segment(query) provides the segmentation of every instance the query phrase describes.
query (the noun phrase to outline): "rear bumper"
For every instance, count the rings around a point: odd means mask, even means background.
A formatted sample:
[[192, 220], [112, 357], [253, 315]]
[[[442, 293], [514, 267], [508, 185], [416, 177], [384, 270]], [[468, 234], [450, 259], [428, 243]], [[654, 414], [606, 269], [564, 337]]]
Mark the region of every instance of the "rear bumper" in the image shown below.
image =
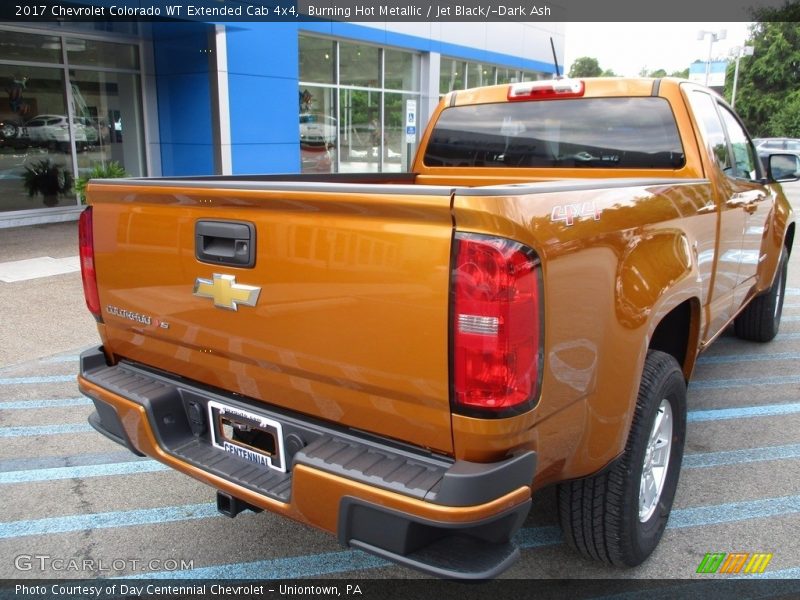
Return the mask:
[[[257, 508], [265, 509], [334, 533], [343, 545], [364, 549], [387, 559], [441, 577], [476, 579], [492, 578], [511, 566], [519, 554], [511, 539], [527, 515], [537, 456], [533, 452], [519, 453], [499, 463], [482, 464], [459, 461], [292, 414], [134, 364], [107, 365], [101, 348], [82, 353], [79, 389], [93, 400], [97, 409], [89, 421], [101, 433], [138, 454], [148, 455], [213, 487], [224, 494]], [[211, 444], [209, 402], [218, 403], [280, 423], [287, 472], [282, 472], [245, 460]]]

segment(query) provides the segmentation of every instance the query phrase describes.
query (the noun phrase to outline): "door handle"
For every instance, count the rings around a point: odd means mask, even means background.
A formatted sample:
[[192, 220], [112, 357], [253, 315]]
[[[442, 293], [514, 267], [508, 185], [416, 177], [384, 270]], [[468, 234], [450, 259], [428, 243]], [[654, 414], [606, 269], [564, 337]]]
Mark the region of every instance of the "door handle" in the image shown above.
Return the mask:
[[237, 221], [220, 221], [200, 220], [195, 223], [195, 255], [198, 261], [213, 264], [249, 268], [254, 266], [256, 255], [256, 231], [253, 223]]

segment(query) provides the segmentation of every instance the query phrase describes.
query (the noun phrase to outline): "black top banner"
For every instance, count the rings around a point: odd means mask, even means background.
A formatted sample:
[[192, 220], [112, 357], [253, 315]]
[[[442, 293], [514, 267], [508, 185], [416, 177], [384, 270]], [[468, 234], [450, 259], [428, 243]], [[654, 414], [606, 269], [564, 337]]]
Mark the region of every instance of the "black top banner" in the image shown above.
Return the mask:
[[0, 5], [0, 20], [19, 23], [87, 21], [142, 21], [185, 20], [207, 22], [264, 21], [273, 22], [329, 21], [358, 22], [443, 22], [518, 21], [534, 23], [538, 21], [558, 22], [675, 21], [689, 22], [702, 21], [743, 21], [764, 20], [763, 9], [781, 9], [768, 20], [795, 20], [800, 13], [800, 0], [727, 0], [722, 3], [691, 0], [362, 0], [98, 0], [4, 0]]

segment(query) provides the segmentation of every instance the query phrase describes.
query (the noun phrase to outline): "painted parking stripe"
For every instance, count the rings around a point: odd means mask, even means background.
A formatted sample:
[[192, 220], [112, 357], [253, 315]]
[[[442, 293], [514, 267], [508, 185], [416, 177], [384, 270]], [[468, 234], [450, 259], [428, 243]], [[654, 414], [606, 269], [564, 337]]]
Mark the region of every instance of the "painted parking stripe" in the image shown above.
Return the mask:
[[800, 321], [800, 316], [785, 316], [785, 315], [781, 317], [781, 322], [796, 322]]
[[[793, 579], [800, 580], [800, 567], [796, 568], [790, 568], [781, 570], [771, 571], [768, 570], [763, 573], [746, 575], [742, 578], [751, 579]], [[800, 591], [800, 581], [797, 581], [798, 591]]]
[[0, 438], [21, 437], [49, 435], [90, 432], [95, 430], [87, 423], [77, 423], [73, 424], [66, 424], [39, 426], [0, 427]]
[[33, 520], [28, 520], [0, 523], [0, 539], [4, 539], [99, 529], [116, 528], [209, 518], [221, 516], [217, 511], [216, 504], [206, 503], [172, 507], [162, 507], [147, 509], [55, 517]]
[[0, 378], [0, 385], [17, 385], [40, 384], [54, 383], [75, 382], [76, 380], [76, 375], [71, 375], [20, 377]]
[[[80, 359], [80, 355], [66, 355], [60, 356], [49, 357], [41, 360], [42, 363], [50, 364], [65, 363], [76, 362]], [[786, 303], [783, 307], [787, 307]]]
[[46, 400], [36, 400], [5, 402], [0, 401], [0, 410], [15, 410], [38, 409], [59, 408], [88, 405], [92, 405], [92, 401], [89, 398], [83, 397], [77, 398], [52, 399]]
[[62, 467], [72, 467], [118, 463], [151, 460], [137, 456], [128, 450], [121, 450], [112, 452], [95, 453], [66, 456], [46, 456], [31, 458], [17, 458], [0, 460], [0, 473], [12, 471], [28, 471], [42, 469], [52, 469]]
[[785, 296], [800, 296], [800, 288], [786, 288], [785, 291]]
[[156, 472], [170, 470], [166, 465], [152, 461], [145, 461], [79, 466], [29, 470], [23, 470], [0, 473], [0, 484], [7, 484], [37, 482], [78, 478], [114, 476]]
[[800, 458], [800, 444], [744, 449], [707, 453], [684, 454], [682, 468], [704, 468], [743, 464], [747, 463]]
[[785, 404], [775, 404], [759, 406], [689, 411], [687, 414], [687, 422], [697, 422], [762, 417], [777, 416], [795, 414], [800, 412], [800, 403], [789, 403]]
[[722, 379], [708, 380], [692, 380], [689, 385], [689, 389], [727, 389], [741, 387], [756, 387], [781, 385], [800, 384], [800, 376], [778, 376], [758, 378], [757, 377], [747, 378]]
[[746, 520], [793, 514], [800, 512], [800, 495], [790, 496], [729, 503], [718, 505], [696, 507], [673, 510], [670, 517], [668, 525], [668, 529], [677, 529], [699, 527]]
[[785, 352], [783, 353], [761, 354], [739, 354], [717, 355], [703, 355], [698, 358], [698, 364], [717, 364], [738, 363], [753, 362], [778, 361], [795, 360], [800, 361], [800, 353], [792, 352]]

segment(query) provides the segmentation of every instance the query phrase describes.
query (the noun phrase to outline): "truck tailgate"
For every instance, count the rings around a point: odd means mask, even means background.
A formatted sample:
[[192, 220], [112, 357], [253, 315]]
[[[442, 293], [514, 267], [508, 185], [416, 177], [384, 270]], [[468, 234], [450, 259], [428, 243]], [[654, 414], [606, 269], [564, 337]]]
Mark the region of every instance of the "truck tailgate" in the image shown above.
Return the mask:
[[[100, 329], [106, 350], [119, 359], [127, 359], [296, 412], [447, 453], [452, 452], [448, 375], [448, 287], [452, 225], [449, 187], [351, 184], [257, 184], [122, 180], [90, 184], [88, 197], [93, 207], [95, 258], [104, 326]], [[228, 266], [196, 258], [196, 247], [221, 245], [224, 256], [228, 240], [215, 238], [218, 224], [252, 225], [254, 266]], [[197, 239], [198, 222], [210, 222], [207, 238]], [[239, 241], [235, 249], [249, 252], [248, 243]]]

